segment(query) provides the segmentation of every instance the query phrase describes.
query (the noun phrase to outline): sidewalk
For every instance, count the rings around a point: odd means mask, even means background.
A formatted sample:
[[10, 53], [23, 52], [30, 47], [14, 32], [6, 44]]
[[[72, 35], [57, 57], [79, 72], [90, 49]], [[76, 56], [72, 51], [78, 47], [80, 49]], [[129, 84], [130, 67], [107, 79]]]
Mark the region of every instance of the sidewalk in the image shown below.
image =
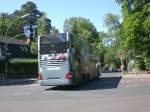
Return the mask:
[[27, 79], [6, 79], [4, 80], [0, 79], [0, 86], [11, 85], [23, 85], [35, 83], [37, 82], [37, 79], [35, 78], [29, 78]]
[[129, 77], [136, 78], [150, 78], [150, 74], [142, 73], [130, 73], [122, 75], [122, 77], [128, 77], [131, 78]]

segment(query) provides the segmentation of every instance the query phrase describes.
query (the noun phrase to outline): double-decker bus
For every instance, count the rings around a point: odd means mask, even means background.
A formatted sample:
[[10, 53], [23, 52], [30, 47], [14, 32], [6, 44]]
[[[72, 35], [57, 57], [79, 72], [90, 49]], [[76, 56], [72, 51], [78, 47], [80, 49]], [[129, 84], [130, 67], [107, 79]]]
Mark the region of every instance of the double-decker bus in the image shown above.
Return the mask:
[[39, 78], [39, 84], [42, 86], [48, 86], [67, 85], [74, 85], [82, 83], [99, 77], [100, 73], [99, 70], [100, 69], [96, 66], [98, 57], [93, 54], [94, 49], [92, 47], [87, 41], [74, 36], [69, 33], [60, 33], [58, 34], [52, 34], [38, 37], [38, 61], [39, 75], [38, 80]]

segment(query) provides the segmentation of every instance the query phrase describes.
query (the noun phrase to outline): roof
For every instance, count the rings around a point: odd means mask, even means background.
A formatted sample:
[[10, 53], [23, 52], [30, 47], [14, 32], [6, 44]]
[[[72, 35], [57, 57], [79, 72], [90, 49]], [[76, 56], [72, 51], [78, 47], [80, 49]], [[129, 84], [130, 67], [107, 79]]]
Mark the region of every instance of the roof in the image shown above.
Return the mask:
[[[14, 44], [25, 45], [29, 45], [23, 41], [24, 40], [20, 39], [12, 38], [14, 39], [8, 38], [8, 44]], [[0, 37], [0, 43], [5, 43], [5, 38], [4, 37]]]

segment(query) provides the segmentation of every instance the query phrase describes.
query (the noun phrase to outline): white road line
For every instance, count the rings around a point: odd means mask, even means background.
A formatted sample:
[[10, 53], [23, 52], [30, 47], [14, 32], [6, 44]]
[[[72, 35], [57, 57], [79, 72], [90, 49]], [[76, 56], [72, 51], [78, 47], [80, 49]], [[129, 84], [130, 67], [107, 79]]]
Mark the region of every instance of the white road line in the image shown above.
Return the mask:
[[42, 92], [42, 94], [50, 94], [61, 93], [60, 91], [46, 91]]
[[26, 95], [30, 95], [32, 93], [28, 92], [24, 92], [20, 93], [13, 93], [13, 96], [17, 96]]
[[132, 87], [136, 87], [140, 86], [136, 84], [134, 85], [128, 85], [124, 87], [129, 87], [127, 88]]
[[123, 80], [119, 82], [123, 83], [131, 83], [136, 81], [133, 80]]
[[22, 86], [29, 87], [37, 87], [41, 85], [35, 84], [30, 84], [28, 85], [24, 85]]

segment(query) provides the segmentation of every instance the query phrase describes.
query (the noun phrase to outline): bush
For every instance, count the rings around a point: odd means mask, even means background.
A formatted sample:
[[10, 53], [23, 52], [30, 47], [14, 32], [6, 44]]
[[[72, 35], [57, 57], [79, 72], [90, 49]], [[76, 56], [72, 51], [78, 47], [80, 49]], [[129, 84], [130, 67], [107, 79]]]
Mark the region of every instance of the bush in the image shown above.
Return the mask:
[[37, 77], [38, 69], [38, 65], [37, 61], [29, 61], [25, 60], [27, 61], [13, 61], [8, 63], [8, 77], [13, 78], [32, 78]]
[[144, 62], [145, 60], [145, 63], [146, 71], [150, 72], [150, 58], [145, 58]]
[[145, 70], [145, 68], [144, 61], [142, 57], [136, 57], [135, 64], [135, 68], [137, 71], [144, 70]]

